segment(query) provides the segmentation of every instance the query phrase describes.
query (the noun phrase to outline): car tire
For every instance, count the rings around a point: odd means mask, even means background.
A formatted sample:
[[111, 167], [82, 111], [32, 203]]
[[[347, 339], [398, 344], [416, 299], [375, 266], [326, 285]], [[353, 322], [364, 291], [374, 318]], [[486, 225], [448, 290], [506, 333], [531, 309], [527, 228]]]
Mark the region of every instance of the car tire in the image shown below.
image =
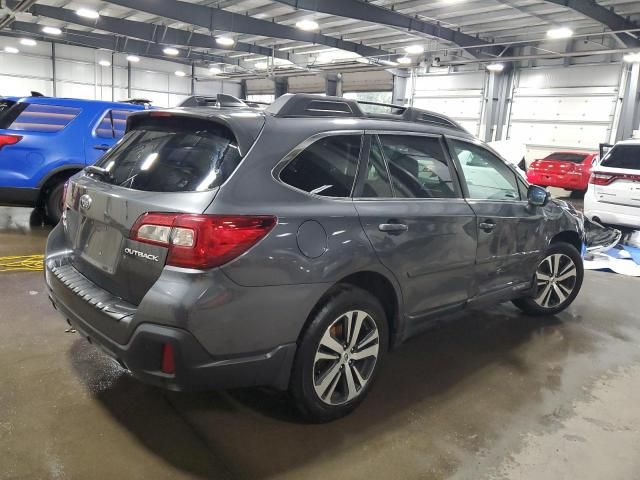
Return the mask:
[[48, 190], [45, 200], [45, 213], [47, 221], [52, 225], [57, 225], [61, 218], [63, 210], [62, 201], [63, 201], [64, 185], [65, 182], [59, 182]]
[[379, 300], [363, 289], [348, 284], [336, 288], [312, 315], [311, 320], [300, 338], [291, 376], [289, 390], [297, 409], [305, 420], [316, 423], [327, 422], [345, 416], [356, 408], [365, 398], [374, 383], [387, 350], [388, 340], [388, 327], [385, 312]]
[[566, 309], [575, 299], [581, 288], [584, 276], [584, 269], [581, 255], [573, 245], [563, 242], [551, 243], [537, 269], [534, 280], [536, 284], [536, 293], [532, 296], [514, 300], [513, 303], [525, 313], [532, 316], [554, 315]]

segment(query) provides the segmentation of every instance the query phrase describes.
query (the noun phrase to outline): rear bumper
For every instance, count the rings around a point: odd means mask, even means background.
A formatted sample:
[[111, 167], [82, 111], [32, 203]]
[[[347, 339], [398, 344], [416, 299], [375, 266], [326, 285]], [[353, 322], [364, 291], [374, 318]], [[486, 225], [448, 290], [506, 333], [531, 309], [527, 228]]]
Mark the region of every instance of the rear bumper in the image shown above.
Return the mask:
[[582, 174], [568, 174], [560, 176], [552, 174], [545, 174], [530, 170], [527, 173], [527, 179], [530, 183], [541, 186], [561, 188], [569, 190], [574, 190], [583, 191], [587, 189], [588, 185], [588, 178], [584, 178]]
[[[196, 275], [204, 287], [193, 291], [194, 281], [181, 276], [190, 273], [168, 272], [168, 279], [160, 278], [140, 306], [131, 305], [101, 288], [79, 272], [69, 263], [69, 251], [56, 247], [62, 240], [62, 230], [60, 224], [50, 234], [45, 262], [45, 279], [49, 296], [54, 306], [81, 335], [115, 359], [136, 377], [147, 383], [173, 390], [208, 390], [255, 386], [270, 386], [280, 389], [287, 389], [296, 348], [296, 340], [305, 317], [293, 311], [294, 318], [301, 326], [283, 325], [287, 315], [274, 316], [269, 308], [287, 311], [271, 290], [265, 292], [235, 286], [220, 273], [212, 272], [213, 277], [200, 273]], [[161, 370], [163, 344], [173, 345], [176, 372], [170, 375]], [[245, 308], [249, 295], [268, 295], [274, 300], [268, 305], [261, 296], [257, 299], [264, 308]], [[179, 286], [191, 287], [192, 291], [179, 291]], [[204, 310], [200, 302], [205, 302], [211, 309]], [[215, 291], [215, 297], [208, 296], [211, 290]]]
[[640, 207], [628, 206], [598, 201], [595, 197], [595, 194], [590, 190], [585, 197], [584, 210], [585, 215], [591, 220], [595, 217], [599, 218], [601, 222], [608, 224], [630, 227], [635, 228], [640, 228]]
[[0, 187], [0, 204], [15, 206], [31, 207], [35, 206], [39, 196], [39, 189], [35, 188]]
[[[270, 351], [244, 356], [228, 358], [218, 358], [210, 355], [190, 332], [179, 328], [148, 323], [144, 323], [137, 326], [127, 343], [121, 344], [106, 335], [96, 327], [97, 315], [92, 315], [93, 319], [78, 315], [73, 307], [84, 300], [78, 297], [78, 302], [68, 300], [70, 291], [47, 267], [46, 276], [50, 299], [55, 307], [79, 333], [91, 343], [96, 345], [126, 368], [137, 378], [146, 383], [176, 391], [188, 391], [222, 389], [252, 386], [271, 386], [282, 389], [287, 387], [291, 367], [296, 349], [295, 343], [278, 346]], [[163, 344], [173, 345], [175, 364], [175, 374], [164, 373], [161, 369]], [[110, 319], [115, 322], [122, 320]]]

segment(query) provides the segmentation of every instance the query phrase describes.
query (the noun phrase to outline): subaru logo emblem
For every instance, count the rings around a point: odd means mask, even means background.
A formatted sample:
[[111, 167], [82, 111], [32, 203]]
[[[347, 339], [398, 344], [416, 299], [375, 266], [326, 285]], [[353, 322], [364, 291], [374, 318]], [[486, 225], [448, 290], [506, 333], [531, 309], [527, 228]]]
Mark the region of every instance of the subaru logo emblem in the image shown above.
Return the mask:
[[83, 210], [87, 210], [91, 207], [92, 201], [92, 197], [87, 194], [85, 194], [80, 197], [80, 206]]

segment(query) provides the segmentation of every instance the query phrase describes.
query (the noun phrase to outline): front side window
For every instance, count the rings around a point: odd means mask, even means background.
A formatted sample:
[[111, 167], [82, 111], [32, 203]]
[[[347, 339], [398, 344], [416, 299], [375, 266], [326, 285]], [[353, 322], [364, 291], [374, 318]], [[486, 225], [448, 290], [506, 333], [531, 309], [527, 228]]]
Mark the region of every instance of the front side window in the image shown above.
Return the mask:
[[458, 196], [454, 184], [451, 173], [441, 144], [438, 138], [408, 135], [380, 135], [379, 137], [388, 167], [395, 198], [454, 198]]
[[604, 167], [618, 168], [636, 170], [640, 170], [640, 145], [617, 145], [604, 157], [600, 165]]
[[106, 112], [96, 129], [96, 136], [101, 138], [118, 139], [123, 137], [126, 126], [126, 120], [131, 111], [127, 110], [117, 110], [113, 109]]
[[487, 150], [477, 145], [455, 140], [451, 140], [454, 153], [458, 159], [461, 167], [469, 194], [469, 198], [485, 200], [521, 200], [517, 182], [516, 175], [503, 161]]
[[306, 148], [287, 164], [280, 174], [280, 179], [286, 184], [312, 194], [330, 197], [349, 197], [354, 184], [361, 147], [361, 135], [334, 135], [319, 139]]
[[0, 128], [25, 131], [48, 133], [55, 133], [64, 129], [71, 121], [77, 117], [81, 110], [80, 108], [52, 105], [39, 104], [19, 103], [7, 111], [0, 122]]

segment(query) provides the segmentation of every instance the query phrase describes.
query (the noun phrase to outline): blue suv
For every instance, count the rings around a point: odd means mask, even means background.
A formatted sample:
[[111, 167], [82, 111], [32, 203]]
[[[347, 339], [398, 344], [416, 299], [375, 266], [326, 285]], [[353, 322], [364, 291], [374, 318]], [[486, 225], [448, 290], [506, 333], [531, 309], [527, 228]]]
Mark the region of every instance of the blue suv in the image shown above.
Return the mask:
[[127, 115], [133, 111], [144, 110], [144, 105], [133, 103], [42, 97], [25, 97], [0, 112], [0, 204], [31, 207], [43, 207], [48, 220], [55, 225], [61, 217], [64, 185], [68, 178], [88, 165], [95, 163], [124, 133]]

